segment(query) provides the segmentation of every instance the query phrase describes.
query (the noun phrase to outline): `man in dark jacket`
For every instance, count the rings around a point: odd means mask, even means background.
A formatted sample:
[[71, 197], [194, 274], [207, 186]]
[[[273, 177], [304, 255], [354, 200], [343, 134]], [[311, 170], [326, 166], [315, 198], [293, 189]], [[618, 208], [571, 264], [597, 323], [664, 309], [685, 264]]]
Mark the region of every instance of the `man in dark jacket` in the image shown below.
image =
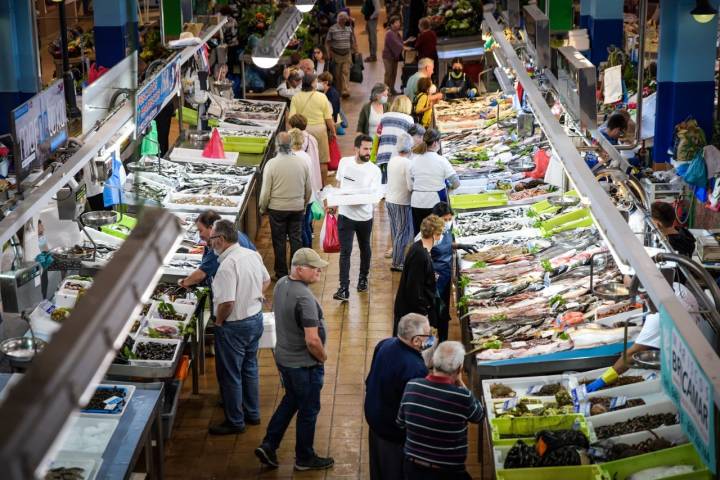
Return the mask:
[[366, 419], [369, 425], [369, 447], [370, 479], [375, 480], [394, 480], [403, 478], [403, 470], [405, 433], [395, 422], [405, 386], [409, 380], [427, 375], [428, 371], [421, 352], [429, 352], [433, 342], [430, 326], [426, 317], [418, 314], [411, 313], [406, 315], [399, 321], [398, 336], [385, 339], [378, 343], [374, 351], [371, 367], [366, 380], [366, 392], [364, 408]]

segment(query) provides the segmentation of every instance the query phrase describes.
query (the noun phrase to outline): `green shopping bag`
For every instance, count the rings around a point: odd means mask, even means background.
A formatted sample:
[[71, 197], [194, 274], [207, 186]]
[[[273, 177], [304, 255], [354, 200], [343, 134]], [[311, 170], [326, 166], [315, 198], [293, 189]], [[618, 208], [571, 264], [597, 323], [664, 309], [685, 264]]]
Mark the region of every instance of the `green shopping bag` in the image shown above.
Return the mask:
[[325, 213], [324, 209], [322, 205], [318, 200], [312, 202], [311, 207], [311, 211], [313, 220], [322, 220], [324, 217]]

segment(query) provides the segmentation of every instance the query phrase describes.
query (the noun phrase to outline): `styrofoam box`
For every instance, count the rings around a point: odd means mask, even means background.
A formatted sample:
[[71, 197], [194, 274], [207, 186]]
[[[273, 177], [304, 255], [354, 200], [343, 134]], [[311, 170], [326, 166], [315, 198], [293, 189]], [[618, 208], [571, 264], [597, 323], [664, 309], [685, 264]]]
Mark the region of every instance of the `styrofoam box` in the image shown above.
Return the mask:
[[[137, 337], [144, 338], [149, 338], [147, 335], [147, 330], [150, 328], [156, 328], [159, 326], [169, 326], [177, 329], [179, 332], [185, 322], [181, 322], [169, 320], [162, 320], [153, 318], [149, 318], [142, 324], [137, 333]], [[178, 339], [182, 338], [181, 334], [179, 333], [171, 338], [173, 339]]]
[[[482, 387], [483, 397], [485, 400], [485, 405], [493, 405], [493, 400], [499, 399], [492, 399], [490, 389], [491, 385], [495, 383], [500, 383], [513, 389], [516, 393], [517, 398], [525, 397], [534, 398], [549, 398], [546, 396], [530, 395], [527, 392], [530, 387], [537, 385], [543, 385], [559, 383], [569, 391], [576, 386], [575, 380], [571, 374], [559, 374], [555, 375], [528, 377], [522, 377], [482, 380]], [[513, 397], [504, 397], [507, 398], [515, 398]]]
[[75, 452], [101, 455], [105, 451], [114, 432], [119, 422], [118, 418], [102, 418], [81, 416], [79, 414], [70, 420], [70, 425], [65, 434], [60, 444], [60, 450], [63, 452]]
[[[195, 306], [190, 304], [183, 303], [177, 302], [165, 302], [167, 303], [171, 303], [177, 313], [182, 314], [186, 316], [183, 320], [179, 321], [168, 320], [169, 321], [176, 322], [185, 322], [190, 321], [195, 310]], [[159, 301], [153, 301], [150, 310], [148, 311], [147, 318], [149, 319], [166, 320], [166, 319], [161, 318], [158, 312]]]
[[[626, 409], [607, 413], [600, 416], [588, 417], [587, 422], [592, 434], [597, 438], [596, 431], [597, 427], [610, 425], [628, 420], [636, 417], [650, 414], [671, 413], [677, 413], [677, 408], [669, 398], [664, 401], [649, 405], [645, 405]], [[597, 440], [606, 440], [600, 439]]]
[[135, 385], [130, 385], [98, 384], [96, 388], [109, 388], [118, 387], [126, 390], [125, 403], [122, 409], [119, 413], [100, 413], [80, 411], [80, 414], [85, 417], [108, 418], [120, 418], [124, 413], [127, 408], [136, 388]]
[[69, 283], [76, 283], [82, 285], [86, 289], [90, 288], [92, 282], [70, 278], [66, 278], [61, 284], [54, 296], [54, 302], [57, 307], [69, 308], [73, 308], [78, 298], [78, 293], [76, 290], [72, 290], [65, 288], [65, 285]]
[[[659, 391], [651, 394], [632, 394], [628, 393], [621, 395], [627, 397], [628, 400], [641, 398], [640, 399], [644, 400], [645, 404], [637, 407], [630, 407], [633, 408], [641, 408], [656, 404], [665, 402], [668, 398], [663, 392]], [[586, 417], [590, 419], [601, 420], [607, 415], [621, 411], [629, 410], [630, 408], [610, 411], [606, 413], [595, 415], [586, 415]], [[616, 395], [595, 395], [595, 392], [589, 396], [589, 398], [604, 397], [616, 397]]]
[[[196, 212], [208, 210], [212, 210], [221, 213], [237, 213], [241, 207], [244, 197], [244, 196], [203, 195], [191, 194], [185, 194], [170, 192], [168, 194], [163, 202], [164, 208], [171, 210], [190, 212]], [[236, 205], [230, 206], [221, 206], [194, 204], [185, 204], [175, 203], [176, 200], [188, 198], [199, 197], [199, 196], [210, 197], [215, 197], [229, 200]]]
[[378, 203], [382, 197], [382, 193], [369, 193], [347, 194], [337, 194], [333, 193], [328, 195], [327, 200], [327, 205], [333, 207], [333, 206], [352, 205], [361, 205]]
[[[680, 444], [687, 443], [689, 440], [683, 431], [680, 424], [668, 426], [662, 426], [652, 430], [657, 436], [666, 440], [676, 445]], [[650, 431], [646, 430], [645, 431], [637, 432], [623, 435], [603, 440], [597, 443], [612, 443], [616, 444], [621, 443], [631, 446], [655, 437]]]
[[39, 303], [29, 316], [30, 320], [30, 324], [33, 330], [36, 335], [46, 335], [49, 337], [60, 328], [61, 324], [52, 320], [50, 314], [57, 307], [53, 303], [46, 300], [44, 300]]
[[77, 452], [62, 452], [61, 450], [50, 464], [49, 469], [58, 468], [79, 468], [83, 469], [82, 476], [82, 480], [94, 480], [103, 462], [102, 457], [98, 454], [85, 454]]
[[163, 367], [170, 367], [178, 357], [182, 342], [180, 340], [166, 339], [151, 339], [138, 337], [133, 348], [133, 353], [136, 353], [137, 347], [139, 344], [146, 343], [152, 343], [171, 344], [175, 345], [175, 350], [173, 356], [170, 360], [151, 360], [133, 359], [129, 360], [131, 365]]
[[[609, 388], [590, 393], [588, 396], [642, 396], [660, 391], [661, 385], [661, 376], [659, 371], [647, 369], [630, 369], [622, 375], [625, 376], [643, 376], [655, 373], [656, 377], [652, 380], [647, 380], [633, 384]], [[581, 380], [588, 378], [593, 380], [599, 378], [606, 370], [606, 368], [603, 368], [575, 374], [575, 385], [579, 385]]]
[[270, 312], [264, 312], [263, 315], [263, 333], [260, 339], [258, 348], [267, 348], [271, 349], [275, 348], [276, 342], [276, 333], [275, 320], [274, 313]]

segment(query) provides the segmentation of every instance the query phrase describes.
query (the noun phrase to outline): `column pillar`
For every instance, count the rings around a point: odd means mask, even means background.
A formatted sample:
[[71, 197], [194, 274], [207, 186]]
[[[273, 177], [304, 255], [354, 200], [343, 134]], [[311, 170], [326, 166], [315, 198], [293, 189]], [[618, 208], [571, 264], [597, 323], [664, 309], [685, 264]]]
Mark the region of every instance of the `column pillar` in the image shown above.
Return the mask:
[[589, 29], [590, 16], [591, 6], [591, 0], [580, 0], [580, 11], [579, 24], [579, 28], [584, 29], [582, 28]]
[[623, 48], [623, 8], [624, 0], [590, 0], [590, 15], [588, 29], [591, 47], [591, 56], [590, 61], [597, 66], [602, 62], [608, 59], [607, 49], [610, 45], [614, 45], [619, 48]]
[[[676, 124], [691, 116], [696, 119], [705, 132], [708, 142], [712, 138], [715, 90], [714, 74], [716, 50], [717, 18], [707, 23], [699, 23], [689, 14], [696, 4], [695, 0], [662, 0], [660, 6], [660, 36], [657, 68], [657, 98], [653, 155], [655, 163], [664, 163], [669, 161], [668, 149], [672, 146], [674, 128]], [[719, 0], [711, 0], [710, 3], [717, 9]]]
[[9, 113], [19, 105], [36, 94], [40, 89], [40, 75], [37, 36], [35, 28], [35, 19], [34, 2], [7, 0], [0, 0], [0, 43], [3, 47], [5, 54], [0, 57], [0, 89], [0, 134], [9, 133]]
[[100, 66], [111, 68], [122, 60], [129, 54], [138, 47], [139, 42], [138, 29], [137, 6], [136, 1], [126, 0], [94, 0], [94, 32], [96, 48], [96, 63]]

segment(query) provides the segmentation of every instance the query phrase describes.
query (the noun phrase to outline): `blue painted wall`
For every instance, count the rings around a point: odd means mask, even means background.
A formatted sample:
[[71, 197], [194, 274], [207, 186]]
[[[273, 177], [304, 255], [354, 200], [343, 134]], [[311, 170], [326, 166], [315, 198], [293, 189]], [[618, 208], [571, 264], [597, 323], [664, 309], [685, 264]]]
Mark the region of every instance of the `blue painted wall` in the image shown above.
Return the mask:
[[124, 59], [139, 44], [137, 11], [136, 2], [129, 0], [94, 0], [94, 31], [96, 47], [96, 60], [99, 65], [110, 68]]
[[[607, 59], [607, 48], [612, 44], [622, 49], [623, 41], [623, 0], [588, 0], [589, 5], [587, 6], [589, 18], [587, 22], [587, 26], [590, 39], [591, 51], [590, 61], [597, 66]], [[581, 16], [583, 5], [581, 1]]]

